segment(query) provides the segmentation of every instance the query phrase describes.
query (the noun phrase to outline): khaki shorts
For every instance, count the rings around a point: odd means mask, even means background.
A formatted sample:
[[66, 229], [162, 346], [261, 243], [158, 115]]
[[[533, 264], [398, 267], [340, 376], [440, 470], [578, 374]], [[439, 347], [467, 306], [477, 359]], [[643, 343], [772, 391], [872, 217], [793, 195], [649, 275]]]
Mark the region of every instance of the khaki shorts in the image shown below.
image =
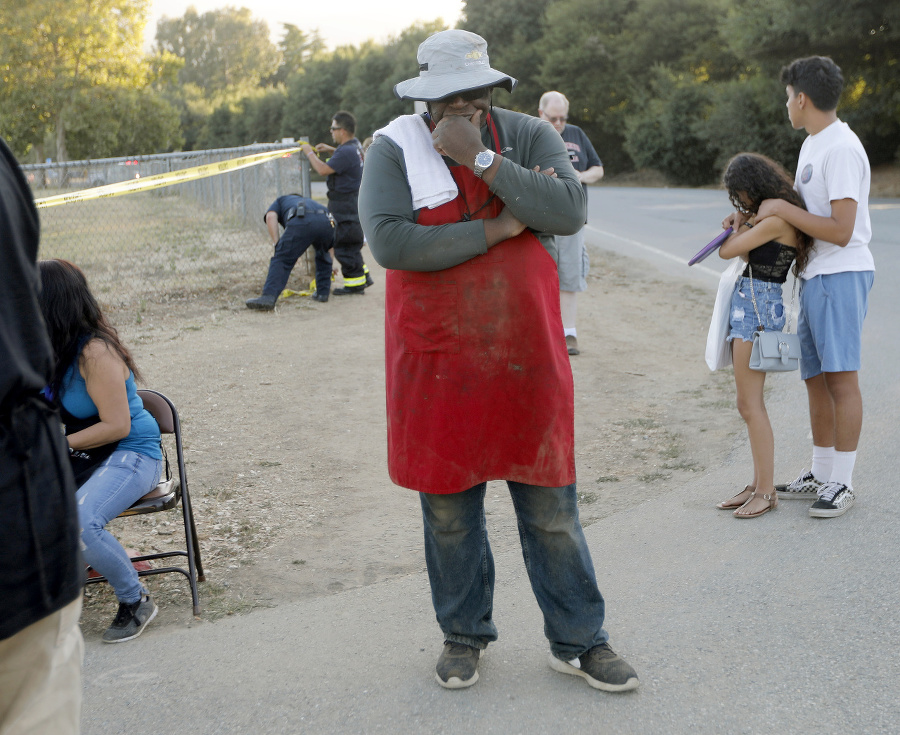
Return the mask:
[[558, 249], [558, 272], [561, 291], [578, 292], [585, 291], [587, 287], [586, 279], [589, 269], [589, 261], [584, 238], [584, 229], [571, 236], [555, 236]]
[[81, 670], [84, 651], [83, 638], [78, 624], [83, 600], [80, 595], [75, 601], [0, 642], [0, 735], [77, 735], [80, 731], [81, 704], [82, 700]]

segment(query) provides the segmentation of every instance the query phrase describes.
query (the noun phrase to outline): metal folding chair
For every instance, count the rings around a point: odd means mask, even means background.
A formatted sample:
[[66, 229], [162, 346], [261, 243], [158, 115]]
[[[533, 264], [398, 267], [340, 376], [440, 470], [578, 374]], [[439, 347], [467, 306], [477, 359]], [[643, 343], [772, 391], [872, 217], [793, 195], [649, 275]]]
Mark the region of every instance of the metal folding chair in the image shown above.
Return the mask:
[[[177, 411], [174, 405], [165, 395], [154, 390], [140, 389], [138, 393], [149, 413], [156, 419], [162, 434], [173, 434], [175, 441], [177, 474], [172, 472], [166, 456], [166, 475], [156, 488], [118, 516], [123, 517], [164, 511], [175, 507], [181, 499], [186, 550], [167, 551], [132, 557], [132, 562], [146, 561], [177, 556], [187, 557], [188, 568], [171, 566], [138, 570], [139, 577], [176, 572], [183, 574], [189, 581], [192, 597], [194, 615], [200, 615], [198, 582], [205, 580], [184, 462], [181, 429]], [[88, 577], [87, 583], [108, 581], [102, 576]]]

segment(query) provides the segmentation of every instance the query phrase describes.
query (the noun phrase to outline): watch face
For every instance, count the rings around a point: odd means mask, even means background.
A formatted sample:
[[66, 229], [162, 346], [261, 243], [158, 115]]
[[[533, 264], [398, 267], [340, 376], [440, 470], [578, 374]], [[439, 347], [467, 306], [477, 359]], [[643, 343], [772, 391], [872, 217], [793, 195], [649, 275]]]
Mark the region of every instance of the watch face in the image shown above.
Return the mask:
[[494, 156], [493, 152], [489, 151], [483, 151], [476, 155], [475, 164], [480, 167], [485, 168], [489, 167], [493, 161]]

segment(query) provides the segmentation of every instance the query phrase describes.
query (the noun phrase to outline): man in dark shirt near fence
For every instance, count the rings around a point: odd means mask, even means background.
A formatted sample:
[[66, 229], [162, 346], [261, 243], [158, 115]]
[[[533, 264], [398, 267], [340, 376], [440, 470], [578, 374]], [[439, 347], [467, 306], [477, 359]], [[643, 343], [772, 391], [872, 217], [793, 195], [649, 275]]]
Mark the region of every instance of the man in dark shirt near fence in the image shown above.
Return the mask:
[[[307, 143], [301, 148], [316, 172], [327, 177], [326, 182], [329, 203], [328, 207], [336, 222], [334, 256], [340, 262], [344, 283], [343, 287], [334, 289], [335, 296], [363, 294], [367, 286], [373, 285], [361, 252], [364, 245], [364, 237], [358, 215], [358, 197], [362, 175], [364, 154], [360, 142], [355, 135], [356, 121], [353, 115], [345, 111], [336, 112], [331, 124], [331, 134], [337, 148], [321, 143], [314, 148]], [[319, 157], [318, 153], [331, 153], [330, 157], [324, 163]]]

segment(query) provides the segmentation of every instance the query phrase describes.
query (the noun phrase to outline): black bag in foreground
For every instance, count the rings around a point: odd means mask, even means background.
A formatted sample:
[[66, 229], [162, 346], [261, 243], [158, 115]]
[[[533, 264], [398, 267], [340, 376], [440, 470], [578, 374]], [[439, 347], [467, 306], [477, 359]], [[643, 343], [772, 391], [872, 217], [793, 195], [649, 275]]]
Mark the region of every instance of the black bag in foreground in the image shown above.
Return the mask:
[[[89, 479], [94, 472], [118, 447], [119, 441], [88, 449], [70, 449], [69, 457], [76, 485], [79, 488]], [[60, 406], [60, 412], [67, 436], [82, 430], [99, 422], [99, 416], [95, 416], [84, 419], [79, 419]]]

